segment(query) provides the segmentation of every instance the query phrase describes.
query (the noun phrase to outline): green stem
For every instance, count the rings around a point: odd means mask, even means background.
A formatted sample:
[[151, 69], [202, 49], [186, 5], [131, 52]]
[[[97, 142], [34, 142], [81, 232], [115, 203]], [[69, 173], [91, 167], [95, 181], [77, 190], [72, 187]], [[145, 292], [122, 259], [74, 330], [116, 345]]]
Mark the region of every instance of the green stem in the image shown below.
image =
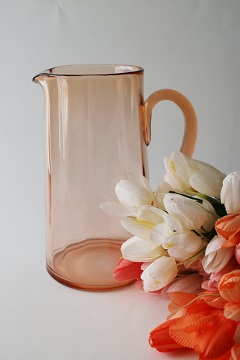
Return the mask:
[[169, 193], [177, 194], [190, 199], [195, 200], [195, 201], [201, 203], [202, 205], [203, 201], [203, 200], [196, 198], [192, 196], [187, 195], [185, 194], [170, 190]]

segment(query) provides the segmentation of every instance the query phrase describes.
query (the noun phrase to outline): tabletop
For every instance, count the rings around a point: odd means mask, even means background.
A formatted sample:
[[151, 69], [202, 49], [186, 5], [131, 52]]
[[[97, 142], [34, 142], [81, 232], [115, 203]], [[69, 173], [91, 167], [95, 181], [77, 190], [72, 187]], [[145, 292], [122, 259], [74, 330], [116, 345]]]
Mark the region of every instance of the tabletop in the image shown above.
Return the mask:
[[190, 351], [178, 352], [168, 354], [160, 353], [149, 346], [148, 341], [149, 332], [165, 320], [168, 313], [168, 301], [155, 293], [144, 293], [139, 283], [117, 290], [106, 292], [91, 292], [73, 289], [65, 286], [52, 279], [45, 269], [44, 258], [44, 248], [35, 244], [32, 248], [32, 255], [29, 250], [13, 252], [11, 262], [8, 269], [5, 264], [2, 274], [0, 303], [1, 307], [1, 317], [0, 326], [1, 346], [0, 351], [1, 359], [8, 360], [48, 360], [52, 359], [65, 360], [93, 360], [98, 358], [108, 360], [134, 359], [147, 360], [197, 359], [197, 355]]

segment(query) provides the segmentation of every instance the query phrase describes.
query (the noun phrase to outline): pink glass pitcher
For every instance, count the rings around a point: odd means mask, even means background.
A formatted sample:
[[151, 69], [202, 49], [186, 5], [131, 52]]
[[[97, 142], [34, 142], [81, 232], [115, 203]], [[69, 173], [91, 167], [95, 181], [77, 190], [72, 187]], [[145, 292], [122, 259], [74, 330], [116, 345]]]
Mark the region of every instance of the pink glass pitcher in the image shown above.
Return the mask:
[[100, 203], [115, 199], [114, 187], [123, 175], [128, 172], [148, 176], [146, 147], [150, 142], [150, 126], [152, 108], [161, 100], [170, 100], [177, 104], [182, 110], [185, 120], [185, 131], [181, 149], [186, 155], [191, 156], [194, 150], [197, 136], [197, 122], [195, 112], [189, 101], [179, 92], [172, 90], [160, 90], [153, 93], [144, 103], [143, 88], [143, 69], [137, 66], [121, 65], [73, 65], [53, 68], [36, 75], [33, 80], [41, 85], [44, 93], [46, 118], [46, 164], [45, 168], [46, 180], [46, 251], [47, 269], [51, 276], [65, 285], [81, 289], [98, 291], [116, 288], [127, 285], [127, 282], [115, 282], [112, 273], [121, 256], [120, 245], [130, 236], [121, 225], [119, 218], [108, 215], [100, 210]]

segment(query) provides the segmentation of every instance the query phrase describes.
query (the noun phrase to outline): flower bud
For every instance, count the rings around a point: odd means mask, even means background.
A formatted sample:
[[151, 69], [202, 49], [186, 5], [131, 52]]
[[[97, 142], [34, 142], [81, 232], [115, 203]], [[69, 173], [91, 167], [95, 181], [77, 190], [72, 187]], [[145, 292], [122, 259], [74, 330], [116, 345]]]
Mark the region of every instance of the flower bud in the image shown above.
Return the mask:
[[221, 201], [224, 205], [228, 214], [240, 214], [240, 171], [235, 171], [231, 173], [224, 179], [222, 188], [221, 193]]

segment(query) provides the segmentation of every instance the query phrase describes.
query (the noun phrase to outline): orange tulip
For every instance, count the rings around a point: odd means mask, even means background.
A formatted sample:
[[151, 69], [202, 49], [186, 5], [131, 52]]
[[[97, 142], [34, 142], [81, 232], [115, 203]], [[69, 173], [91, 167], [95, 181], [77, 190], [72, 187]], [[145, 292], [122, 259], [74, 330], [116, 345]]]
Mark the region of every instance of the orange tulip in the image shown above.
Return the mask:
[[240, 242], [240, 214], [232, 214], [223, 217], [218, 220], [215, 224], [215, 228], [219, 236], [223, 237], [226, 241], [227, 239], [227, 244], [222, 246], [225, 247], [230, 247], [238, 245]]
[[140, 279], [140, 276], [142, 272], [141, 267], [142, 263], [138, 262], [132, 262], [128, 260], [121, 258], [113, 273], [113, 276], [116, 281], [120, 281]]
[[231, 358], [230, 356], [229, 360], [236, 360], [240, 359], [240, 345], [236, 344], [231, 350]]
[[237, 322], [240, 322], [240, 270], [236, 270], [231, 272], [224, 275], [221, 279], [219, 283], [219, 291], [221, 295], [227, 302], [225, 306], [224, 312], [224, 316], [229, 319], [233, 320]]
[[231, 302], [239, 303], [240, 305], [240, 270], [235, 270], [223, 275], [219, 283], [218, 287], [220, 294], [226, 301]]
[[173, 340], [185, 347], [190, 347], [196, 352], [208, 358], [217, 358], [223, 355], [230, 350], [235, 343], [234, 340], [234, 336], [236, 328], [236, 324], [235, 322], [224, 317], [222, 310], [210, 309], [209, 310], [201, 311], [197, 313], [186, 315], [178, 319], [169, 329], [169, 333]]
[[236, 360], [239, 358], [233, 358], [229, 356], [231, 356], [231, 352], [230, 350], [228, 351], [224, 354], [222, 356], [215, 358], [217, 357], [212, 358], [208, 358], [203, 355], [200, 354], [199, 356], [199, 360]]
[[[237, 326], [236, 322], [226, 318], [223, 313], [223, 307], [226, 301], [221, 301], [217, 293], [205, 293], [199, 296], [181, 293], [171, 294], [173, 302], [174, 317], [158, 327], [151, 332], [149, 340], [151, 346], [162, 352], [166, 352], [176, 350], [182, 347], [192, 349], [199, 354], [199, 359], [204, 360], [214, 359], [215, 360], [228, 360], [233, 346], [235, 345], [234, 336]], [[185, 306], [183, 304], [185, 296], [186, 299]], [[181, 306], [177, 312], [177, 306]], [[215, 298], [217, 302], [211, 301]]]
[[229, 319], [239, 322], [240, 322], [240, 304], [238, 303], [232, 302], [228, 302], [225, 306], [224, 312], [224, 316]]
[[240, 265], [240, 243], [236, 246], [235, 251], [235, 257], [238, 264]]
[[150, 345], [154, 348], [160, 352], [169, 352], [181, 349], [184, 347], [173, 340], [169, 333], [169, 330], [170, 326], [175, 323], [177, 319], [173, 319], [167, 321], [156, 328], [150, 333], [149, 340]]

